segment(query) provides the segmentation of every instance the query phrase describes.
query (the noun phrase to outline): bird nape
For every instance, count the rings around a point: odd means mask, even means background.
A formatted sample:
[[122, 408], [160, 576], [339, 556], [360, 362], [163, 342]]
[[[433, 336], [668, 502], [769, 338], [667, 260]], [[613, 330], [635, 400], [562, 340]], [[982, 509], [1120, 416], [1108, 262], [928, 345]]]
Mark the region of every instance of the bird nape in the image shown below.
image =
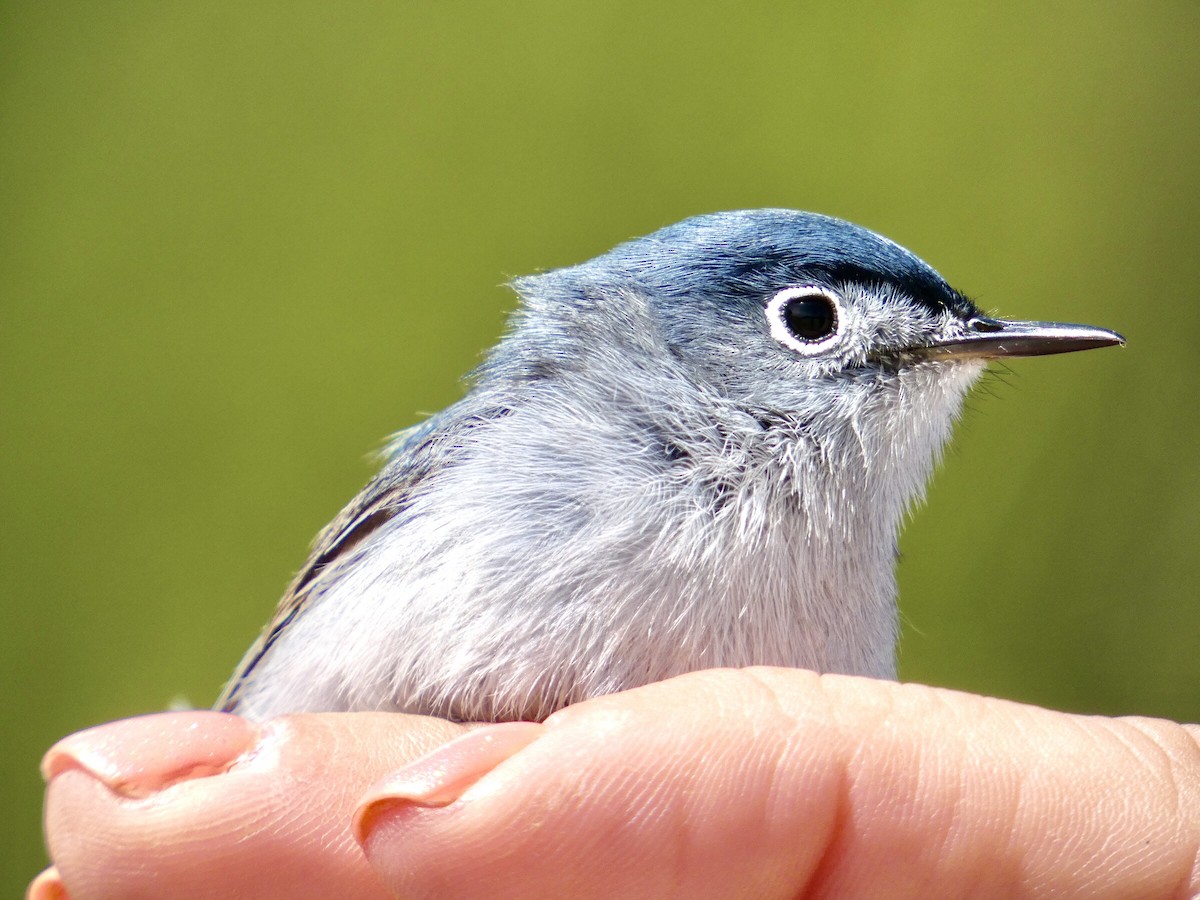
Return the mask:
[[754, 210], [698, 216], [629, 242], [584, 264], [516, 280], [522, 304], [460, 401], [392, 440], [383, 469], [322, 533], [265, 631], [243, 659], [217, 707], [259, 719], [295, 711], [394, 710], [476, 721], [539, 719], [572, 702], [702, 668], [766, 664], [894, 678], [897, 629], [895, 545], [905, 509], [920, 497], [969, 388], [991, 359], [1065, 352], [1123, 343], [1115, 332], [1085, 326], [992, 319], [911, 252], [869, 230], [834, 218], [789, 210]]

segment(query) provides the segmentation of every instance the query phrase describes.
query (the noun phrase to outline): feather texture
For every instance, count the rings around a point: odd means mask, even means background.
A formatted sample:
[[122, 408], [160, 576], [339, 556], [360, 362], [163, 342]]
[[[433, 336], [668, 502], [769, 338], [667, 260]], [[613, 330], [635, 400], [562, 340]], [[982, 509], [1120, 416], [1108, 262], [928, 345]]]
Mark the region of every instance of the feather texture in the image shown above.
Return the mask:
[[[568, 703], [706, 667], [773, 664], [894, 678], [896, 633], [895, 542], [905, 511], [918, 499], [982, 361], [898, 363], [900, 350], [960, 332], [976, 308], [913, 255], [865, 229], [811, 214], [772, 210], [702, 217], [634, 242], [584, 265], [517, 281], [523, 307], [461, 401], [393, 440], [384, 469], [321, 535], [266, 631], [246, 655], [217, 706], [257, 718], [303, 710], [389, 709], [471, 720], [540, 719]], [[814, 284], [839, 299], [838, 346], [820, 357], [802, 358], [772, 338], [764, 305], [777, 290]]]

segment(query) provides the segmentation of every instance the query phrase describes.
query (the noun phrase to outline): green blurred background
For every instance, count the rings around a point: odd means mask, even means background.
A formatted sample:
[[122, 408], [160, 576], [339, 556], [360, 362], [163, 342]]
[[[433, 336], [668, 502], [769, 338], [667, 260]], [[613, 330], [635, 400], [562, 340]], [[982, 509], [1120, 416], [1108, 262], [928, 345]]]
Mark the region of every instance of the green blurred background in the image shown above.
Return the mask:
[[372, 473], [364, 455], [386, 435], [459, 396], [459, 379], [497, 337], [514, 299], [500, 284], [510, 276], [584, 260], [620, 241], [699, 211], [772, 205], [825, 211], [871, 226], [912, 248], [994, 312], [1107, 325], [1129, 336], [1128, 349], [1016, 363], [974, 396], [943, 468], [903, 540], [904, 677], [1072, 710], [1200, 720], [1200, 558], [1196, 264], [1200, 237], [1200, 8], [1194, 2], [1110, 3], [564, 4], [545, 3], [0, 3], [0, 564], [0, 670], [7, 695], [0, 762], [9, 808], [0, 837], [0, 892], [12, 896], [41, 865], [39, 754], [59, 736], [94, 723], [160, 708], [179, 695], [207, 705], [267, 616], [312, 536]]

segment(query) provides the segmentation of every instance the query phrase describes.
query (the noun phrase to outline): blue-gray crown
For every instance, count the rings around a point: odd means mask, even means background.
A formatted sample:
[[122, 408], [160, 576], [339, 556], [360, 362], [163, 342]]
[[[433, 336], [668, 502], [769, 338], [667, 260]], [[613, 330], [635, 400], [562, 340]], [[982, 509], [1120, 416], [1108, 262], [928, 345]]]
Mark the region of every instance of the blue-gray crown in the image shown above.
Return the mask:
[[623, 277], [649, 288], [652, 294], [666, 297], [714, 293], [714, 289], [728, 295], [763, 294], [790, 282], [812, 279], [833, 283], [852, 281], [861, 283], [894, 285], [917, 302], [938, 309], [949, 309], [966, 318], [976, 312], [970, 300], [952, 288], [936, 271], [903, 247], [865, 228], [829, 216], [784, 209], [763, 209], [713, 213], [690, 218], [623, 244], [586, 263], [560, 272], [576, 276], [598, 275]]

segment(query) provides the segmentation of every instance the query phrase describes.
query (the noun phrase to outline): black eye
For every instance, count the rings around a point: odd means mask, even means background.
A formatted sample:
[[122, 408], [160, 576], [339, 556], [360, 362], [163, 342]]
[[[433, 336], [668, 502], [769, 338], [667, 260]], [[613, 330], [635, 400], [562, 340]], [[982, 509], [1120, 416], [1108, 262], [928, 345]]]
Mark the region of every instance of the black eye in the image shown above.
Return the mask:
[[839, 346], [843, 327], [840, 321], [841, 305], [838, 295], [829, 288], [819, 285], [800, 285], [782, 289], [772, 296], [766, 304], [765, 311], [772, 337], [800, 356], [813, 357], [826, 355]]
[[819, 341], [835, 333], [837, 329], [837, 311], [831, 299], [822, 294], [809, 294], [790, 299], [783, 304], [780, 310], [780, 316], [789, 333], [797, 339], [810, 342]]

